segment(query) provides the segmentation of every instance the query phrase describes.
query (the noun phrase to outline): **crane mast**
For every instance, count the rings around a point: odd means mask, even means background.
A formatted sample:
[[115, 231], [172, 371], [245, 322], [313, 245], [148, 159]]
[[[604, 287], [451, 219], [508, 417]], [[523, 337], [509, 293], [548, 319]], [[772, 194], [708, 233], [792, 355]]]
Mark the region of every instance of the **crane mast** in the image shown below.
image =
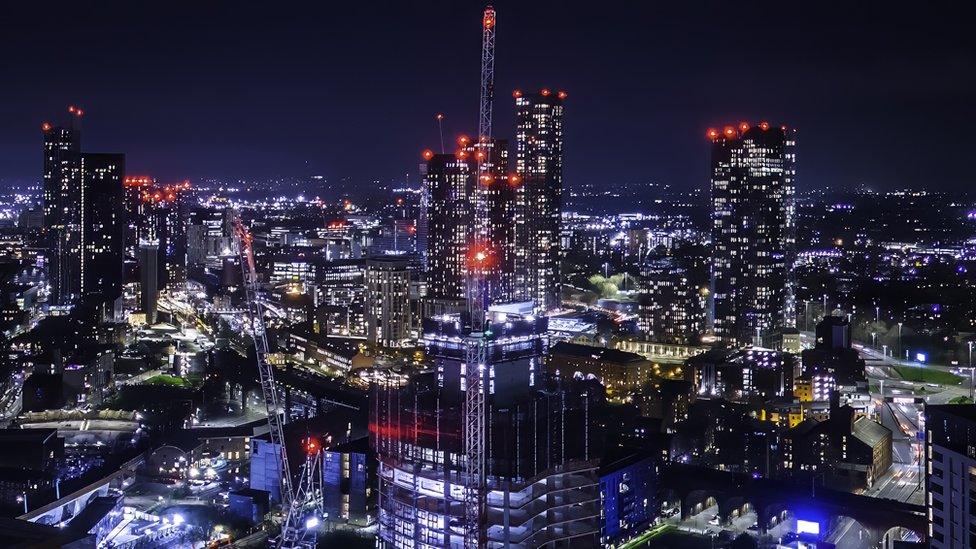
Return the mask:
[[[271, 443], [278, 449], [279, 472], [282, 509], [285, 515], [280, 538], [273, 544], [279, 548], [297, 548], [314, 547], [314, 536], [309, 540], [309, 534], [315, 527], [322, 510], [321, 471], [321, 448], [311, 438], [305, 445], [308, 455], [302, 470], [297, 493], [294, 487], [284, 438], [278, 398], [274, 380], [274, 367], [268, 360], [269, 349], [264, 318], [264, 308], [258, 297], [260, 286], [257, 276], [252, 245], [252, 236], [245, 228], [239, 215], [234, 218], [234, 235], [237, 242], [246, 299], [246, 315], [251, 325], [260, 383], [267, 413]], [[310, 511], [315, 518], [314, 522], [299, 523]]]
[[466, 338], [463, 371], [465, 381], [464, 420], [465, 481], [465, 548], [479, 548], [485, 545], [484, 531], [486, 496], [485, 447], [486, 400], [484, 381], [487, 358], [486, 323], [485, 319], [488, 302], [488, 276], [492, 266], [487, 193], [492, 178], [487, 168], [491, 166], [489, 159], [492, 150], [491, 135], [496, 14], [493, 7], [489, 6], [484, 10], [482, 22], [482, 43], [478, 138], [475, 150], [476, 166], [473, 194], [475, 202], [472, 240], [468, 255], [467, 297], [472, 333]]

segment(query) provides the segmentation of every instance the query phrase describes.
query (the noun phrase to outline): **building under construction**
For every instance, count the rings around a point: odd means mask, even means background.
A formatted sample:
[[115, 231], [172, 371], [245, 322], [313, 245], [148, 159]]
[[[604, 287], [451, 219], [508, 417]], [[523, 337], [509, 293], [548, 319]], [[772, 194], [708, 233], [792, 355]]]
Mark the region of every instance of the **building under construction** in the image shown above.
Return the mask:
[[379, 546], [403, 548], [463, 547], [471, 544], [470, 528], [477, 529], [477, 545], [490, 547], [597, 546], [600, 532], [599, 490], [597, 472], [602, 444], [591, 427], [603, 401], [603, 388], [594, 382], [577, 379], [559, 379], [546, 376], [543, 363], [547, 349], [547, 319], [494, 308], [488, 313], [486, 328], [487, 354], [481, 387], [486, 391], [484, 511], [478, 524], [471, 524], [470, 514], [465, 512], [467, 490], [478, 483], [466, 478], [463, 426], [465, 393], [465, 340], [470, 331], [465, 315], [447, 315], [424, 321], [424, 343], [435, 367], [401, 387], [376, 386], [371, 405], [371, 436], [379, 461]]

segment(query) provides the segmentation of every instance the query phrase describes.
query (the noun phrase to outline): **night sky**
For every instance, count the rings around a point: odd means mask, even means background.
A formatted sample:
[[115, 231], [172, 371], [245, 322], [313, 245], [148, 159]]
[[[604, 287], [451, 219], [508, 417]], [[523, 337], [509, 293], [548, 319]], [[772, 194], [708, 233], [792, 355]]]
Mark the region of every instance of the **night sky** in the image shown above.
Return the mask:
[[[446, 138], [476, 131], [481, 3], [456, 1], [425, 3], [318, 2], [305, 6], [283, 1], [254, 3], [197, 1], [185, 3], [35, 2], [0, 7], [0, 179], [9, 182], [39, 180], [41, 168], [40, 122], [63, 120], [69, 102], [86, 108], [84, 149], [126, 153], [129, 174], [150, 174], [163, 179], [321, 175], [359, 182], [409, 177], [416, 183], [421, 150], [439, 148], [434, 113], [444, 111]], [[789, 2], [494, 2], [498, 12], [495, 135], [512, 136], [512, 89], [566, 89], [565, 185], [663, 182], [685, 190], [708, 183], [706, 127], [761, 119], [798, 128], [798, 181], [801, 188], [870, 186], [960, 190], [971, 186], [976, 136], [976, 35], [964, 4], [807, 2], [802, 10]]]

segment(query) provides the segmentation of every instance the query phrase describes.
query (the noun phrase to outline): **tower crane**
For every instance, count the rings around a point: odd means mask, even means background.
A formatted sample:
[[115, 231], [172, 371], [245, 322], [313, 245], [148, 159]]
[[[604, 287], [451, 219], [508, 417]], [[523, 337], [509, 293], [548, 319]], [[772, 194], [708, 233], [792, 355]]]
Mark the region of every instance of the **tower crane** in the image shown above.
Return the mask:
[[238, 214], [234, 219], [234, 236], [237, 244], [246, 299], [246, 314], [251, 326], [260, 383], [267, 413], [271, 443], [278, 449], [278, 454], [281, 500], [284, 517], [281, 534], [274, 544], [278, 549], [307, 548], [314, 547], [315, 540], [314, 531], [322, 514], [321, 463], [321, 447], [312, 437], [303, 442], [308, 457], [303, 465], [297, 491], [294, 487], [282, 427], [282, 419], [279, 415], [279, 402], [274, 380], [274, 368], [268, 359], [269, 350], [264, 319], [264, 307], [259, 297], [260, 286], [256, 271], [252, 243], [252, 235], [246, 229]]
[[478, 138], [475, 151], [476, 167], [473, 194], [475, 201], [473, 229], [470, 239], [467, 266], [467, 304], [472, 329], [465, 341], [465, 361], [463, 368], [465, 383], [464, 417], [465, 487], [465, 534], [464, 543], [466, 548], [477, 548], [485, 546], [484, 527], [486, 512], [485, 431], [486, 415], [486, 399], [484, 381], [487, 360], [486, 313], [488, 302], [488, 278], [492, 265], [488, 226], [487, 186], [491, 183], [491, 176], [488, 172], [488, 156], [492, 150], [491, 135], [496, 12], [490, 5], [483, 11], [482, 26], [482, 43]]

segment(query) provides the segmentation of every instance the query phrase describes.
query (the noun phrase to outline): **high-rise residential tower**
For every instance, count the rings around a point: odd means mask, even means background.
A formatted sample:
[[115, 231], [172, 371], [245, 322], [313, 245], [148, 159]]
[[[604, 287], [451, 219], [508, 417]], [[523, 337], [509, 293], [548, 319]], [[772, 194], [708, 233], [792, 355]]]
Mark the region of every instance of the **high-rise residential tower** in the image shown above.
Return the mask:
[[473, 204], [471, 199], [473, 168], [464, 149], [454, 154], [441, 154], [425, 153], [426, 164], [422, 164], [424, 187], [425, 250], [429, 309], [433, 312], [448, 310], [460, 311], [464, 306], [466, 282], [466, 260], [470, 230], [469, 226], [473, 219]]
[[366, 303], [365, 312], [368, 340], [375, 345], [394, 348], [403, 346], [410, 340], [411, 316], [409, 293], [410, 285], [409, 259], [401, 256], [379, 256], [367, 259], [365, 276], [366, 288]]
[[712, 277], [714, 301], [714, 334], [732, 345], [756, 344], [770, 346], [776, 343], [783, 328], [793, 326], [793, 290], [791, 281], [795, 250], [794, 222], [795, 158], [795, 131], [761, 122], [757, 125], [741, 124], [707, 131], [711, 141], [712, 255]]
[[558, 308], [560, 276], [560, 235], [562, 200], [563, 105], [567, 93], [544, 89], [533, 95], [515, 91], [516, 116], [515, 170], [521, 181], [516, 188], [517, 211], [515, 226], [514, 284], [517, 290], [523, 292], [523, 298], [534, 301], [537, 311], [544, 312]]
[[80, 131], [70, 127], [55, 127], [45, 122], [42, 127], [44, 134], [43, 199], [44, 225], [46, 233], [47, 251], [46, 255], [50, 293], [50, 303], [60, 305], [67, 304], [73, 296], [80, 293], [80, 205], [78, 198], [81, 193], [81, 168]]
[[81, 157], [82, 182], [80, 200], [80, 240], [81, 244], [80, 265], [81, 294], [86, 295], [96, 294], [109, 299], [114, 299], [121, 295], [123, 280], [125, 211], [120, 206], [123, 199], [123, 181], [125, 166], [125, 158], [123, 154], [83, 153]]
[[125, 215], [123, 205], [124, 154], [81, 153], [80, 130], [75, 127], [83, 112], [72, 105], [69, 109], [72, 124], [68, 127], [55, 127], [49, 123], [42, 124], [44, 140], [44, 218], [47, 235], [47, 264], [50, 293], [49, 303], [53, 305], [69, 305], [83, 295], [96, 295], [113, 300], [121, 294]]

